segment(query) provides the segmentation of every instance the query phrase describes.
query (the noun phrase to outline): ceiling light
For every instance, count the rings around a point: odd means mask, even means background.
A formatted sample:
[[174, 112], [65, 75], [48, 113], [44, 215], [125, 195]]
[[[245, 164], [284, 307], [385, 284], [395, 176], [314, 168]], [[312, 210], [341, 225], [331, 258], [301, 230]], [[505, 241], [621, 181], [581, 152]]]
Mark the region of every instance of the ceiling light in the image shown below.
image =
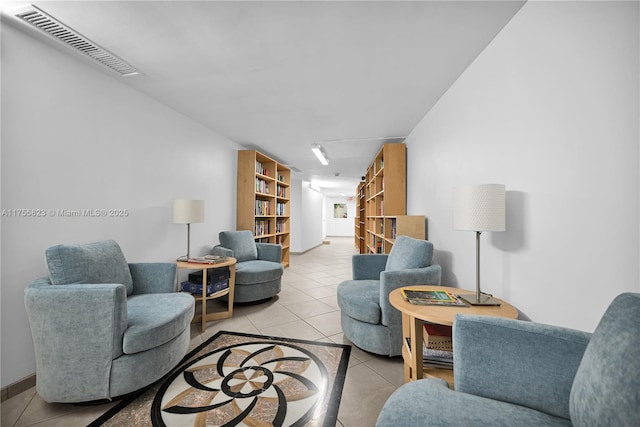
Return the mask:
[[326, 156], [326, 155], [319, 144], [315, 144], [311, 146], [311, 149], [318, 159], [323, 165], [328, 165], [329, 162]]

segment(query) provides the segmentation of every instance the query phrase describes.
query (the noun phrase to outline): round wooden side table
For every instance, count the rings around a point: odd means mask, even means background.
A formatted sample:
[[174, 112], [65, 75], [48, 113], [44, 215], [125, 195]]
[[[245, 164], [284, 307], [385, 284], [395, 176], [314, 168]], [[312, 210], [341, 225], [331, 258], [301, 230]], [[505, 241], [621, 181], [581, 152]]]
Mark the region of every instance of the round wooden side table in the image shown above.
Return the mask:
[[[462, 307], [451, 306], [415, 305], [403, 299], [402, 289], [395, 289], [389, 296], [390, 303], [402, 313], [402, 325], [404, 341], [402, 354], [404, 362], [405, 382], [413, 381], [421, 378], [436, 377], [444, 379], [453, 387], [453, 371], [449, 369], [423, 368], [423, 349], [424, 335], [423, 322], [427, 322], [442, 325], [452, 326], [456, 315], [463, 314], [483, 315], [515, 319], [519, 316], [517, 309], [506, 302], [499, 299], [501, 306], [466, 306]], [[474, 294], [474, 291], [442, 286], [410, 286], [403, 289], [438, 290], [448, 291], [456, 295], [469, 294]]]

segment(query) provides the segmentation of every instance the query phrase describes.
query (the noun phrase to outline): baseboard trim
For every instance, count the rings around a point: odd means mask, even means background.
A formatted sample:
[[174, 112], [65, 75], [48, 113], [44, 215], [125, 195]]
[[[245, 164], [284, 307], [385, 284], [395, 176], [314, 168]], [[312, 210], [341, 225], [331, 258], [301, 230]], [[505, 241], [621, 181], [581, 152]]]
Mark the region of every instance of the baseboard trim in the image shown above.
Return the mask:
[[7, 386], [2, 388], [0, 391], [1, 395], [1, 401], [3, 402], [35, 386], [36, 384], [36, 376], [37, 375], [34, 374]]
[[300, 255], [304, 254], [323, 245], [323, 243], [321, 243], [317, 245], [306, 250], [302, 252], [291, 252], [291, 254]]

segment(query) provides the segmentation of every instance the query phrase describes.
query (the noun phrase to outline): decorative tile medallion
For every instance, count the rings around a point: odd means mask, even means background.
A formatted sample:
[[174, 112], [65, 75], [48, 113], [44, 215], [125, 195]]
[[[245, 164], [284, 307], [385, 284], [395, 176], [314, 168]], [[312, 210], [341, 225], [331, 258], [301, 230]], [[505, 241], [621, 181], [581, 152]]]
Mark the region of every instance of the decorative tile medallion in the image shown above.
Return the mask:
[[253, 335], [221, 331], [187, 356], [176, 370], [131, 402], [124, 402], [96, 421], [100, 425], [120, 425], [119, 421], [129, 419], [128, 425], [182, 426], [332, 426], [336, 424], [339, 404], [351, 347], [337, 344]]

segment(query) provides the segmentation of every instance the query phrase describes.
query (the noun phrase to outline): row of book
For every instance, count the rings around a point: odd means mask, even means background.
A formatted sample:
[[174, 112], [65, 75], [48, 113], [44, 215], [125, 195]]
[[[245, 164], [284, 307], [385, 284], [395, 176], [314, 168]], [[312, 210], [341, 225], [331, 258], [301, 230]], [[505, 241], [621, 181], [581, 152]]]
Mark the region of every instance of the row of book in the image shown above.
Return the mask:
[[256, 184], [255, 188], [256, 192], [268, 194], [269, 192], [269, 185], [265, 180], [258, 178], [256, 178]]
[[265, 167], [262, 162], [256, 161], [256, 173], [267, 176], [269, 176], [268, 170]]
[[285, 232], [286, 222], [285, 220], [277, 220], [276, 223], [276, 233], [281, 233]]
[[284, 203], [277, 203], [276, 206], [276, 215], [281, 216], [285, 216], [286, 214], [286, 204]]
[[276, 195], [279, 197], [284, 198], [288, 197], [286, 195], [286, 187], [285, 187], [278, 185], [277, 184], [276, 191]]
[[254, 234], [255, 236], [259, 236], [269, 234], [270, 229], [269, 224], [269, 220], [267, 219], [256, 219], [255, 221]]
[[266, 200], [264, 200], [256, 199], [255, 204], [255, 215], [260, 216], [265, 216], [269, 215], [270, 209], [270, 201]]
[[[422, 351], [423, 367], [430, 368], [453, 369], [453, 353], [451, 333], [451, 327], [444, 325], [438, 325], [425, 322], [424, 325], [423, 335]], [[411, 348], [410, 338], [406, 337], [406, 342], [409, 349]]]
[[[207, 275], [205, 295], [209, 297], [224, 292], [229, 288], [230, 272], [229, 268], [212, 268], [207, 270]], [[180, 290], [183, 292], [187, 292], [196, 295], [202, 295], [203, 287], [203, 275], [202, 271], [197, 271], [199, 272], [189, 273], [187, 281], [181, 282]]]

